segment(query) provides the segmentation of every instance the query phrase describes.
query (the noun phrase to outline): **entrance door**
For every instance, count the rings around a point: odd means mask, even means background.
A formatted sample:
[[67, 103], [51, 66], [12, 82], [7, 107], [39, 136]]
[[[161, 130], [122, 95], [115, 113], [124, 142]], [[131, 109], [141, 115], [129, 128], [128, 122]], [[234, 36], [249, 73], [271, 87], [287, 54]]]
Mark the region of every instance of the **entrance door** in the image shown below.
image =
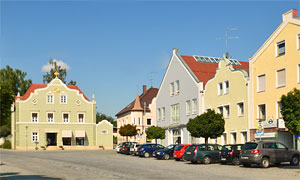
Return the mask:
[[47, 145], [50, 146], [57, 146], [57, 133], [47, 133], [47, 137], [46, 135], [47, 139]]

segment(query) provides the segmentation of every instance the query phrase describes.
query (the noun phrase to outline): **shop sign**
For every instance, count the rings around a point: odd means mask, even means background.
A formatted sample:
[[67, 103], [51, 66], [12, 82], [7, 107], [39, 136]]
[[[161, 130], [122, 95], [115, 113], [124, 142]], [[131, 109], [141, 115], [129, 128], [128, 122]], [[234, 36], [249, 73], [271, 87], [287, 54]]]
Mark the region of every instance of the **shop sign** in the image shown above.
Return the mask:
[[262, 122], [262, 123], [265, 129], [266, 128], [276, 128], [277, 126], [277, 120], [275, 120], [271, 118], [269, 120]]

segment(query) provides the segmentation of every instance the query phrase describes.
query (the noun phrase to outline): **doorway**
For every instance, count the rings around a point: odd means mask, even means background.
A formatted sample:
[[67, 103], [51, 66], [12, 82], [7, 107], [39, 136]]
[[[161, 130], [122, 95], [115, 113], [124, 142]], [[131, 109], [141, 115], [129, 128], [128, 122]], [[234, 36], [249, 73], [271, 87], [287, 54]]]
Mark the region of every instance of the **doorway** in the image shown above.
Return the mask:
[[57, 146], [57, 133], [48, 133], [46, 134], [47, 140], [47, 146]]

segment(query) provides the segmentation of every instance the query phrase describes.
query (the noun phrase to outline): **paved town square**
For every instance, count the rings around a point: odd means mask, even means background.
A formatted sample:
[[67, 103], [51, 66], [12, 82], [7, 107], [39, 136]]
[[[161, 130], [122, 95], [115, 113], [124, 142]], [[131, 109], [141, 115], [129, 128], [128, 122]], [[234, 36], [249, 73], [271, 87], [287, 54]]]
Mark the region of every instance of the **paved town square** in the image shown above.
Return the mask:
[[300, 179], [300, 166], [295, 167], [291, 166], [282, 165], [278, 167], [272, 167], [265, 169], [254, 166], [247, 168], [240, 166], [213, 164], [208, 165], [200, 164], [193, 164], [184, 161], [178, 162], [174, 160], [157, 160], [154, 158], [146, 158], [134, 157], [130, 155], [117, 154], [114, 150], [84, 151], [30, 151], [28, 152], [22, 151], [0, 150], [1, 159], [2, 163], [0, 167], [0, 179], [58, 179], [146, 179], [185, 179], [228, 180], [238, 179], [253, 180], [266, 179], [264, 180], [289, 179]]

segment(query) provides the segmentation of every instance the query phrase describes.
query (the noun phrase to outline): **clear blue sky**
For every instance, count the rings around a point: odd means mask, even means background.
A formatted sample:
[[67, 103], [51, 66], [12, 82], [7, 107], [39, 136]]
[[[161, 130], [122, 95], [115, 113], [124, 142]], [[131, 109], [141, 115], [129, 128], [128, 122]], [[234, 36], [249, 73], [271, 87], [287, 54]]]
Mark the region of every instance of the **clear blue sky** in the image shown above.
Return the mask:
[[225, 41], [215, 39], [225, 35], [224, 29], [228, 27], [239, 29], [230, 33], [231, 36], [239, 36], [240, 38], [229, 41], [229, 52], [235, 58], [242, 61], [246, 61], [250, 58], [282, 21], [282, 13], [292, 9], [300, 9], [300, 0], [288, 1], [195, 1], [148, 1], [144, 0], [136, 1], [63, 1], [0, 1], [1, 17], [1, 28], [0, 51], [1, 69], [7, 65], [20, 69], [28, 74], [28, 78], [32, 79], [33, 83], [42, 83], [42, 67], [47, 64], [50, 58], [61, 60], [69, 65], [67, 80], [75, 80], [80, 89], [90, 98], [94, 92], [97, 103], [97, 111], [113, 116], [135, 98], [138, 85], [141, 93], [143, 83], [150, 87], [150, 72], [152, 72], [153, 86], [158, 88], [161, 82], [172, 53], [172, 48], [178, 48], [181, 55], [197, 55], [221, 57], [225, 50]]

